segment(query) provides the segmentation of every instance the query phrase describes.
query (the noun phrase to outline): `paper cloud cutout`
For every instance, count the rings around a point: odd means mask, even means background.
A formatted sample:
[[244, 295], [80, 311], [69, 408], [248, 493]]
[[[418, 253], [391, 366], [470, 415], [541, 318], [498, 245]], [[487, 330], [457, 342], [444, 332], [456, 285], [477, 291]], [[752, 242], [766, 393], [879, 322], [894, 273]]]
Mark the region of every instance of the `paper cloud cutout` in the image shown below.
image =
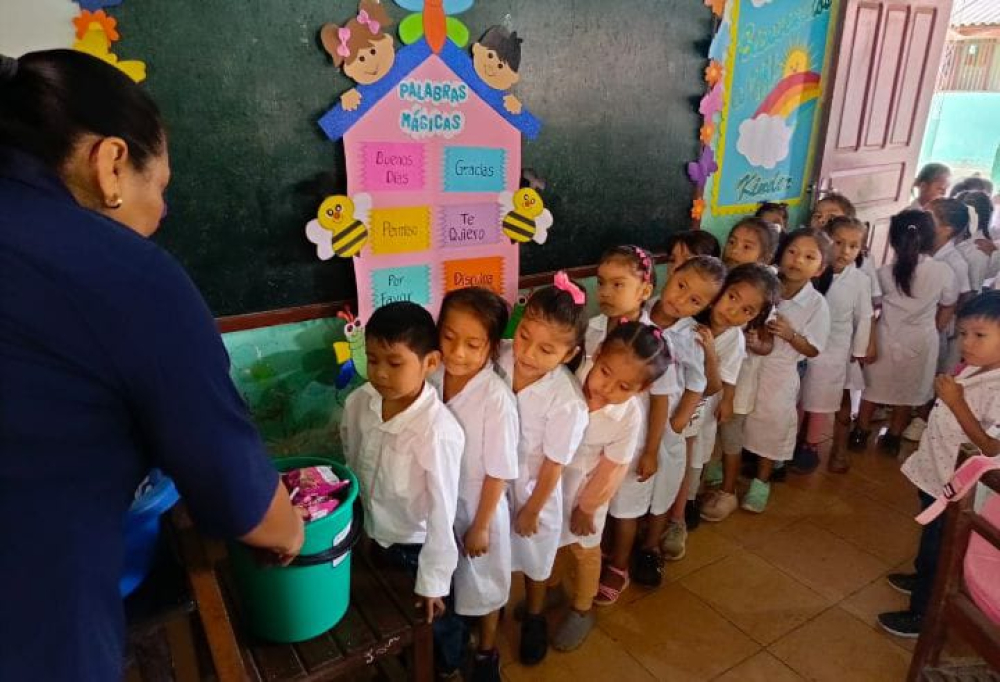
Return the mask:
[[70, 47], [74, 40], [74, 27], [72, 21], [79, 11], [78, 6], [69, 0], [3, 0], [3, 17], [0, 21], [0, 53], [13, 57], [19, 57], [28, 52]]
[[785, 123], [784, 118], [767, 114], [762, 114], [754, 118], [745, 120], [739, 125], [739, 136], [737, 144], [737, 150], [746, 157], [750, 165], [771, 169], [788, 156], [793, 129]]
[[751, 0], [752, 4], [755, 8], [759, 8], [764, 6], [764, 5], [768, 4], [773, 0]]

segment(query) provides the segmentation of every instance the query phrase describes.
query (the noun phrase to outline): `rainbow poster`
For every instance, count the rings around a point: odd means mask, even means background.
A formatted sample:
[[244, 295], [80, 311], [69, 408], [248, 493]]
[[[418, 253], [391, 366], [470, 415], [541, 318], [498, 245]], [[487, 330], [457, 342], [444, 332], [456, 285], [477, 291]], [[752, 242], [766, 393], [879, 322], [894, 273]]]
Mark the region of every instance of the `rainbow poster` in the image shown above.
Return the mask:
[[833, 0], [732, 0], [728, 19], [730, 35], [725, 60], [724, 101], [716, 153], [720, 168], [710, 189], [711, 211], [716, 215], [751, 212], [762, 201], [782, 201], [794, 204], [801, 200], [805, 192], [820, 115], [819, 109], [828, 57], [827, 49]]

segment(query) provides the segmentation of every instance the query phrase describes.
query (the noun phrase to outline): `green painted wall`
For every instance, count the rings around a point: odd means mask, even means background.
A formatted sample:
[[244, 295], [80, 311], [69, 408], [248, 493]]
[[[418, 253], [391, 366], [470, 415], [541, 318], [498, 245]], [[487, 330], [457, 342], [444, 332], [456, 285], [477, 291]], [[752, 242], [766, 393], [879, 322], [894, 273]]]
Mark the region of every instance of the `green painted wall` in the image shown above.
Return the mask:
[[1000, 92], [938, 92], [933, 98], [920, 156], [919, 166], [932, 161], [945, 163], [951, 167], [956, 178], [977, 172], [992, 178], [995, 183], [1000, 183], [1000, 165], [997, 160], [1000, 149]]

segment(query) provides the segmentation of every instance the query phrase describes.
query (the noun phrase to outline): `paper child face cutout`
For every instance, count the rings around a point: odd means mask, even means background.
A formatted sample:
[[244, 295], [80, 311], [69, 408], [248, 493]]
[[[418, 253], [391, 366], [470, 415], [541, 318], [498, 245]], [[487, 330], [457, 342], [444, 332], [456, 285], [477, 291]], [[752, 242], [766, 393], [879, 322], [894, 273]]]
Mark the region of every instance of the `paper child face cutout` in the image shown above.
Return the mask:
[[353, 62], [346, 63], [343, 70], [346, 75], [359, 84], [367, 85], [378, 81], [388, 73], [394, 64], [395, 54], [393, 39], [390, 35], [382, 35], [381, 38], [376, 39], [358, 52]]
[[511, 33], [501, 26], [495, 26], [490, 28], [472, 48], [474, 66], [477, 74], [489, 86], [498, 90], [508, 90], [519, 81], [519, 71], [521, 56], [521, 40], [515, 32]]

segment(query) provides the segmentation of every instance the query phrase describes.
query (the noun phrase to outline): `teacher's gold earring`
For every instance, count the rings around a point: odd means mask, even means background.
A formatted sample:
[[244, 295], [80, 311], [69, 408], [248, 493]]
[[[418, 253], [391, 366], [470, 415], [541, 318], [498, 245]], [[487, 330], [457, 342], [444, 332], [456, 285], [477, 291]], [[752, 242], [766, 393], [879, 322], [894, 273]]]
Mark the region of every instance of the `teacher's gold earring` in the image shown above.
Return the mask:
[[123, 198], [118, 195], [113, 195], [111, 198], [106, 200], [106, 207], [113, 209], [117, 209], [121, 207], [123, 203]]

